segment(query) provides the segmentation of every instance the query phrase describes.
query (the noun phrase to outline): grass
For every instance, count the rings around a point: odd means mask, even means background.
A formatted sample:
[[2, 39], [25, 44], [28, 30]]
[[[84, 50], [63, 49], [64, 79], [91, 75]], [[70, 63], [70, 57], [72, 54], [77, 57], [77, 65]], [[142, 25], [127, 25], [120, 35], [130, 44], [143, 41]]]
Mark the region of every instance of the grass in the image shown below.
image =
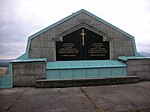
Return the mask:
[[8, 67], [0, 67], [0, 76], [6, 75], [8, 71]]

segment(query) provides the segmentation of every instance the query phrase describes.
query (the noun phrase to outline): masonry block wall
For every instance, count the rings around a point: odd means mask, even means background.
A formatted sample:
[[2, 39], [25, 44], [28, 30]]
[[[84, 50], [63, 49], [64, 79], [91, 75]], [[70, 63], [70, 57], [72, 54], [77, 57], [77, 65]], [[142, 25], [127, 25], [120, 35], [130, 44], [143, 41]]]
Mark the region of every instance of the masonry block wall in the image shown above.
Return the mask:
[[45, 69], [46, 67], [46, 63], [44, 62], [22, 62], [18, 63], [13, 63], [13, 85], [16, 86], [35, 86], [35, 83], [37, 79], [42, 79], [46, 78], [46, 73]]
[[[84, 13], [82, 13], [78, 15], [56, 26], [47, 31], [42, 34], [39, 35], [35, 38], [31, 39], [30, 45], [29, 48], [29, 58], [47, 58], [49, 62], [50, 61], [55, 61], [56, 59], [56, 51], [55, 44], [56, 40], [62, 40], [61, 34], [82, 23], [88, 24], [88, 25], [98, 30], [104, 34], [105, 34], [105, 38], [110, 42], [110, 55], [111, 53], [110, 59], [112, 59], [116, 60], [118, 57], [119, 56], [134, 56], [133, 40], [122, 33], [101, 22], [94, 18]], [[90, 31], [90, 27], [88, 28]]]
[[139, 80], [150, 80], [150, 59], [137, 59], [139, 60], [134, 59], [130, 59], [126, 62], [127, 66], [127, 71], [129, 76], [137, 76], [141, 79]]

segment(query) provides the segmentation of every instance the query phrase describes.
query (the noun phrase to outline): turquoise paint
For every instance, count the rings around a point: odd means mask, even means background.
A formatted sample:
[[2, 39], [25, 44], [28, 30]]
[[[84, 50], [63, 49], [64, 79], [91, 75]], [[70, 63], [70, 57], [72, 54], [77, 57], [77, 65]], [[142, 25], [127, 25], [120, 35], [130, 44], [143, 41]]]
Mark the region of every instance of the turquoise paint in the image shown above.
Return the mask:
[[92, 68], [96, 68], [97, 66], [101, 66], [99, 65], [101, 64], [96, 61], [90, 61], [92, 62], [88, 63], [91, 69]]
[[86, 78], [95, 78], [99, 77], [99, 69], [86, 69]]
[[102, 69], [101, 70], [101, 77], [111, 77], [112, 76], [111, 69], [112, 68], [104, 68]]
[[119, 75], [123, 76], [124, 74], [124, 68], [111, 68], [112, 72], [111, 70], [112, 74], [112, 76], [119, 76]]
[[125, 74], [127, 75], [127, 70], [125, 68], [121, 68], [124, 70], [122, 70], [122, 74], [126, 75]]
[[67, 68], [77, 68], [75, 69], [80, 68], [84, 68], [86, 66], [83, 66], [82, 61], [71, 61], [70, 60], [71, 66]]
[[86, 69], [77, 69], [73, 70], [73, 72], [75, 74], [72, 74], [73, 76], [72, 80], [73, 79], [81, 79], [86, 77]]
[[20, 59], [22, 60], [23, 59], [28, 59], [29, 53], [30, 44], [31, 40], [32, 39], [28, 38], [26, 49], [26, 52], [17, 58], [17, 59], [21, 60]]
[[126, 68], [100, 68], [98, 69], [74, 69], [70, 70], [72, 69], [66, 70], [68, 69], [64, 70], [45, 70], [47, 71], [46, 74], [46, 79], [52, 80], [57, 79], [76, 79], [91, 78], [101, 78], [112, 77], [125, 76], [127, 75], [126, 70]]
[[149, 59], [147, 57], [141, 56], [119, 56], [118, 59], [121, 60], [126, 61], [131, 59], [135, 60], [133, 59]]
[[9, 66], [9, 73], [5, 75], [0, 77], [0, 88], [12, 88], [13, 87], [13, 83], [12, 80], [13, 82], [12, 77], [12, 63], [10, 63]]
[[[57, 79], [74, 79], [91, 78], [102, 78], [109, 77], [126, 76], [127, 74], [126, 69], [126, 65], [123, 63], [118, 61], [110, 60], [97, 60], [93, 61], [90, 60], [86, 61], [88, 60], [84, 61], [62, 61], [52, 62], [48, 62], [46, 68], [46, 78], [50, 80]], [[64, 62], [64, 67], [63, 65]]]
[[54, 69], [59, 68], [58, 65], [58, 63], [54, 62], [48, 62], [46, 66], [46, 69]]
[[70, 64], [72, 63], [69, 63], [59, 62], [58, 67], [59, 68], [65, 68], [72, 65]]
[[60, 70], [60, 78], [63, 79], [72, 79], [73, 77], [73, 71], [71, 70]]
[[60, 79], [60, 71], [58, 70], [46, 70], [46, 78], [49, 79]]
[[115, 67], [113, 68], [118, 67], [126, 67], [127, 65], [119, 61], [115, 60], [85, 60], [81, 61], [62, 61], [48, 62], [46, 66], [46, 69], [56, 70], [59, 69], [79, 69], [83, 68], [81, 69], [88, 68], [101, 68], [101, 67], [105, 68], [110, 67]]
[[29, 59], [21, 59], [13, 60], [9, 63], [13, 63], [18, 62], [16, 63], [20, 62], [18, 63], [25, 62], [47, 62], [47, 59], [45, 58], [31, 58]]
[[28, 58], [27, 53], [25, 53], [23, 54], [16, 59], [18, 60], [27, 59]]

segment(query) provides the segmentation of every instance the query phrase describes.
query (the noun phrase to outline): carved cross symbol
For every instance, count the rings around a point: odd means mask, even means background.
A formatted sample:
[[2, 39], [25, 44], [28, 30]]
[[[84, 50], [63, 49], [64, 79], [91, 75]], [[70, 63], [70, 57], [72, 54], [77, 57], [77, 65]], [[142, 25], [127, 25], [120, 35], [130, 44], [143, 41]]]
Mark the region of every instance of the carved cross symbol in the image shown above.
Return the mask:
[[82, 30], [82, 34], [81, 32], [82, 40], [82, 46], [84, 46], [84, 39], [85, 33], [83, 28]]

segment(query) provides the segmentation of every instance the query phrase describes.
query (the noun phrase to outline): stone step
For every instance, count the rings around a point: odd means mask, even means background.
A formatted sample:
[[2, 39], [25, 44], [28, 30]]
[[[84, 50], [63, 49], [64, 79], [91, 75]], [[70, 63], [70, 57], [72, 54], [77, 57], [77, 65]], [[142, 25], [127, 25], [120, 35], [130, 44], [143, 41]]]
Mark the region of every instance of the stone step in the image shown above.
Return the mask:
[[88, 86], [92, 86], [107, 85], [122, 84], [137, 83], [139, 82], [139, 77], [137, 76], [123, 76], [121, 77], [116, 77], [108, 78], [104, 78], [88, 79], [74, 79], [68, 80], [70, 79], [58, 80], [36, 80], [36, 87], [41, 88], [52, 88], [67, 87], [73, 87]]

